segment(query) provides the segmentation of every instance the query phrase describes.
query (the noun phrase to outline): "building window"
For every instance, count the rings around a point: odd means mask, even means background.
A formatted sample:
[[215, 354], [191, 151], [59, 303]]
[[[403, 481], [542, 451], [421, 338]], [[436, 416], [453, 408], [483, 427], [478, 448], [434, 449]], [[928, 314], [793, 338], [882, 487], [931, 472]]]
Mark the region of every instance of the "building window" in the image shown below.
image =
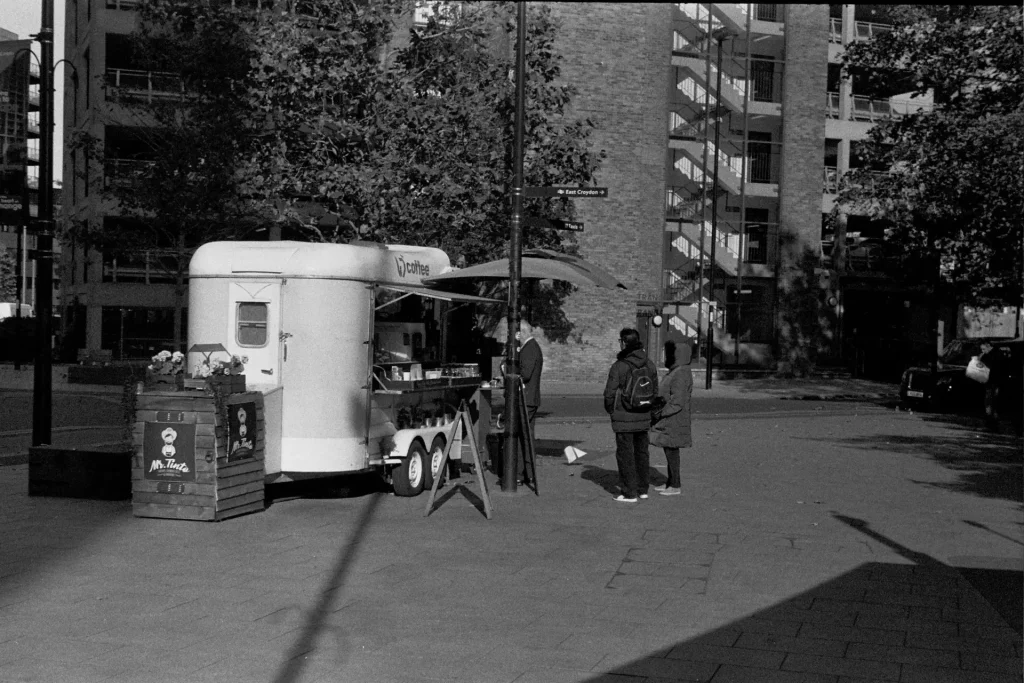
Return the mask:
[[267, 345], [267, 325], [269, 304], [261, 302], [238, 302], [236, 319], [237, 323], [236, 336], [236, 342], [242, 347], [263, 347]]

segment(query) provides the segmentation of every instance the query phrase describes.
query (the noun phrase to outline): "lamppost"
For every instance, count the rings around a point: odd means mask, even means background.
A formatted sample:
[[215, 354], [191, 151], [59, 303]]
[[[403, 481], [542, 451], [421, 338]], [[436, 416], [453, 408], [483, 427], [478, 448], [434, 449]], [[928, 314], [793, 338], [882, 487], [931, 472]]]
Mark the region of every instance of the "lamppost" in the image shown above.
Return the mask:
[[515, 72], [516, 94], [514, 145], [514, 167], [513, 194], [509, 259], [510, 276], [508, 297], [505, 390], [506, 439], [504, 446], [504, 459], [502, 471], [501, 488], [503, 492], [515, 492], [517, 488], [518, 462], [520, 455], [518, 448], [519, 426], [521, 418], [519, 414], [519, 351], [516, 337], [520, 321], [519, 298], [522, 256], [522, 220], [524, 183], [523, 162], [523, 146], [525, 111], [525, 57], [526, 19], [525, 2], [520, 0], [518, 4], [517, 21], [517, 52]]
[[41, 45], [40, 74], [40, 155], [38, 219], [36, 223], [37, 246], [35, 303], [36, 309], [36, 353], [33, 381], [33, 421], [32, 444], [37, 446], [51, 443], [52, 391], [52, 311], [53, 249], [53, 147], [54, 101], [53, 75], [54, 65], [54, 0], [42, 0], [41, 30], [35, 38]]
[[711, 313], [715, 302], [714, 288], [715, 282], [718, 203], [720, 129], [722, 110], [722, 73], [723, 41], [734, 38], [739, 34], [731, 28], [722, 26], [712, 31], [712, 36], [718, 44], [717, 53], [716, 118], [715, 123], [712, 198], [712, 216], [708, 314], [708, 328], [706, 340], [706, 390], [712, 387], [712, 375], [714, 340], [714, 324]]

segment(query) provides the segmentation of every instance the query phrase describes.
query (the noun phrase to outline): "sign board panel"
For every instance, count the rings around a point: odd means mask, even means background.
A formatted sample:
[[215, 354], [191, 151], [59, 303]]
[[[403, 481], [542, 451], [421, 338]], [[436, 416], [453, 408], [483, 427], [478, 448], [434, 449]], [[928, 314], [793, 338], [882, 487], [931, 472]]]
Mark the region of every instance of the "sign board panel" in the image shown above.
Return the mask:
[[607, 198], [609, 190], [605, 187], [579, 187], [557, 186], [524, 186], [523, 191], [525, 197], [558, 197], [581, 198]]
[[228, 405], [229, 438], [228, 449], [228, 462], [233, 462], [254, 457], [256, 441], [258, 437], [257, 430], [257, 415], [255, 402]]
[[549, 219], [534, 217], [525, 217], [525, 226], [580, 232], [584, 231], [584, 223], [560, 220], [556, 219]]
[[173, 422], [175, 423], [147, 422], [145, 426], [143, 456], [144, 478], [148, 480], [177, 483], [195, 481], [195, 445], [196, 425], [192, 423]]

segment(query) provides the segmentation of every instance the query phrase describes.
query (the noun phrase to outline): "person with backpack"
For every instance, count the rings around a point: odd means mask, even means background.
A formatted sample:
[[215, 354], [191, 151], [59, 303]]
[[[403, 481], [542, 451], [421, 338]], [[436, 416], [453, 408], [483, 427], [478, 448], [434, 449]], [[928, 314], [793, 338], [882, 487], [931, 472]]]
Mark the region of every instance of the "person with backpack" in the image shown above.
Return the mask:
[[610, 415], [616, 442], [616, 460], [620, 478], [621, 494], [614, 499], [619, 502], [634, 503], [639, 499], [648, 499], [649, 482], [649, 431], [651, 427], [651, 411], [655, 407], [658, 394], [658, 381], [656, 368], [646, 354], [637, 329], [625, 328], [620, 331], [620, 351], [611, 367], [603, 394], [605, 411]]

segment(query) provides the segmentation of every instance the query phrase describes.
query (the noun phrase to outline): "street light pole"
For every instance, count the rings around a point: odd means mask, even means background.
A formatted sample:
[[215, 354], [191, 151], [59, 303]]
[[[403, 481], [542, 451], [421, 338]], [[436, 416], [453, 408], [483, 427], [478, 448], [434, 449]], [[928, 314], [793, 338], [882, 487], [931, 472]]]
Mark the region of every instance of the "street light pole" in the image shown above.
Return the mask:
[[516, 99], [514, 141], [514, 171], [510, 244], [509, 251], [509, 285], [507, 319], [506, 369], [505, 378], [505, 428], [506, 434], [501, 488], [503, 492], [515, 492], [517, 488], [519, 453], [518, 444], [520, 415], [518, 399], [519, 383], [519, 351], [516, 338], [520, 318], [519, 301], [522, 255], [523, 174], [523, 146], [525, 111], [525, 55], [526, 19], [525, 2], [519, 0], [517, 10], [517, 45], [515, 75]]
[[53, 76], [54, 0], [42, 0], [42, 23], [37, 39], [41, 46], [40, 75], [40, 143], [39, 202], [37, 223], [35, 301], [36, 313], [36, 353], [33, 382], [33, 422], [32, 445], [37, 446], [51, 443], [52, 403], [52, 339], [53, 219], [53, 149], [54, 97]]
[[715, 304], [715, 296], [714, 292], [715, 282], [718, 205], [720, 127], [722, 115], [722, 64], [723, 42], [738, 35], [734, 30], [721, 26], [711, 33], [718, 45], [717, 60], [716, 108], [712, 192], [712, 217], [709, 285], [708, 326], [706, 341], [706, 389], [711, 389], [712, 383], [714, 336], [714, 324], [711, 313]]

